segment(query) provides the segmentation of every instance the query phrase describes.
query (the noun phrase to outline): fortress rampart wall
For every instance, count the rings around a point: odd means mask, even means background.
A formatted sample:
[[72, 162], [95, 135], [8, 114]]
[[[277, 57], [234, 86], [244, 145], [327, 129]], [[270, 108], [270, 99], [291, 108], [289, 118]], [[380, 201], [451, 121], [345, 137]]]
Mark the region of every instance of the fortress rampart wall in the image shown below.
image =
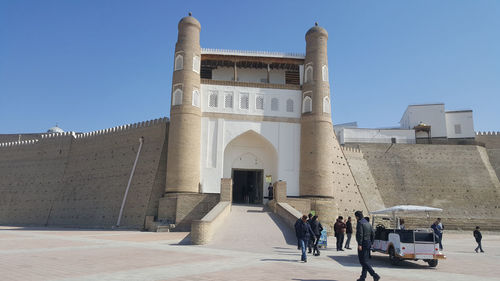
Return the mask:
[[342, 147], [343, 151], [356, 182], [357, 186], [362, 197], [367, 207], [368, 211], [373, 211], [381, 209], [385, 207], [379, 191], [377, 185], [366, 160], [364, 159], [362, 151], [358, 148]]
[[[355, 175], [358, 182], [363, 183], [362, 177], [371, 172], [381, 197], [386, 207], [403, 204], [425, 205], [443, 208], [444, 212], [440, 216], [458, 221], [463, 220], [465, 224], [468, 219], [497, 218], [500, 213], [500, 183], [491, 166], [486, 149], [480, 146], [462, 145], [366, 144], [356, 144], [357, 148], [361, 149], [363, 157], [369, 168], [367, 172], [360, 158], [352, 153], [347, 153], [348, 160], [353, 170]], [[364, 196], [366, 202], [378, 196]], [[365, 184], [371, 184], [368, 180]]]
[[491, 164], [495, 171], [498, 178], [500, 178], [500, 132], [476, 132], [476, 141], [485, 145]]
[[38, 140], [4, 143], [0, 144], [0, 211], [0, 223], [15, 225], [46, 225], [108, 228], [116, 224], [121, 204], [139, 145], [139, 138], [144, 136], [144, 142], [126, 202], [121, 225], [130, 228], [143, 228], [145, 215], [156, 215], [159, 197], [163, 194], [165, 179], [165, 171], [167, 147], [165, 141], [168, 130], [168, 119], [164, 118], [80, 134], [69, 132], [58, 134], [42, 134]]

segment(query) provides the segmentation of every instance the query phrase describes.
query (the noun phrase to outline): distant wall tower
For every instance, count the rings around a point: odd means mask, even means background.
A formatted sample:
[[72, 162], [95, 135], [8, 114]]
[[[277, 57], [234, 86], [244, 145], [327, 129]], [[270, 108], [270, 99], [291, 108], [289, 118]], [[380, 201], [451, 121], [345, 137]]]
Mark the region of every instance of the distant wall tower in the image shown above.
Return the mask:
[[305, 38], [306, 40], [306, 54], [304, 68], [304, 79], [302, 95], [301, 135], [300, 156], [300, 196], [311, 197], [320, 197], [333, 198], [334, 166], [333, 162], [339, 149], [338, 143], [335, 145], [336, 140], [334, 135], [331, 116], [330, 95], [330, 88], [328, 78], [328, 67], [327, 46], [328, 34], [326, 30], [316, 25], [307, 31]]
[[201, 24], [193, 17], [190, 15], [181, 19], [178, 26], [178, 38], [175, 49], [173, 78], [172, 81], [172, 88], [170, 122], [168, 138], [167, 176], [166, 189], [166, 193], [181, 192], [199, 192], [200, 172], [200, 150], [201, 130], [200, 69], [201, 59], [200, 36]]

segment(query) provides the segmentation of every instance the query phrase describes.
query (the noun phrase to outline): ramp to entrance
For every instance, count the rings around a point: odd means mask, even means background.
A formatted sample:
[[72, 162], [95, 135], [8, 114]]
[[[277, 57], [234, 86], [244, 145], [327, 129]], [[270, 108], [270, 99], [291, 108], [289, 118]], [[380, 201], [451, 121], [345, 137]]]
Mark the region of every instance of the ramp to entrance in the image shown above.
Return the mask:
[[292, 229], [279, 219], [277, 215], [271, 212], [268, 208], [261, 205], [233, 205], [231, 213], [226, 219], [223, 225], [217, 231], [208, 247], [224, 249], [243, 250], [251, 252], [271, 252], [280, 247], [296, 247], [297, 244], [295, 234]]

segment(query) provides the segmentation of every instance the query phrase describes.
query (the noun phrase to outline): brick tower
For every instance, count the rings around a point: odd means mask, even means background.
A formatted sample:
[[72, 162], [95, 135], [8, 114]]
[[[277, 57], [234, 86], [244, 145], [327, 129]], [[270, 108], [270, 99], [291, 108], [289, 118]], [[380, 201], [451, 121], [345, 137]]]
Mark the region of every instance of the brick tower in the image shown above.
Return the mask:
[[200, 36], [201, 25], [198, 20], [191, 16], [191, 14], [181, 19], [178, 25], [178, 38], [175, 49], [175, 59], [173, 76], [172, 81], [172, 88], [170, 122], [168, 141], [167, 172], [166, 193], [195, 193], [199, 192], [200, 175], [200, 144], [201, 136], [200, 63], [201, 59]]
[[327, 45], [328, 34], [326, 30], [316, 25], [306, 33], [306, 55], [304, 65], [304, 80], [302, 92], [301, 138], [300, 155], [300, 196], [305, 197], [310, 197], [333, 198], [333, 194], [334, 166], [332, 161], [335, 157], [336, 148], [334, 142], [334, 136], [330, 108], [330, 88], [328, 78], [328, 68]]

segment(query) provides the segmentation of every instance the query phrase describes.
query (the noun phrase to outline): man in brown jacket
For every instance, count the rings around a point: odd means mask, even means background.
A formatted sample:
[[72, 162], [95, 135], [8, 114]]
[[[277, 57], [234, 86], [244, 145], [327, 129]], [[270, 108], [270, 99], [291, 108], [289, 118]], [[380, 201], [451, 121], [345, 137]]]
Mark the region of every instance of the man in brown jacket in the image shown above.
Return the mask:
[[339, 216], [335, 224], [334, 225], [334, 229], [336, 240], [336, 245], [337, 251], [345, 251], [341, 248], [343, 247], [344, 236], [346, 228], [346, 224], [343, 221], [343, 217], [341, 216]]

